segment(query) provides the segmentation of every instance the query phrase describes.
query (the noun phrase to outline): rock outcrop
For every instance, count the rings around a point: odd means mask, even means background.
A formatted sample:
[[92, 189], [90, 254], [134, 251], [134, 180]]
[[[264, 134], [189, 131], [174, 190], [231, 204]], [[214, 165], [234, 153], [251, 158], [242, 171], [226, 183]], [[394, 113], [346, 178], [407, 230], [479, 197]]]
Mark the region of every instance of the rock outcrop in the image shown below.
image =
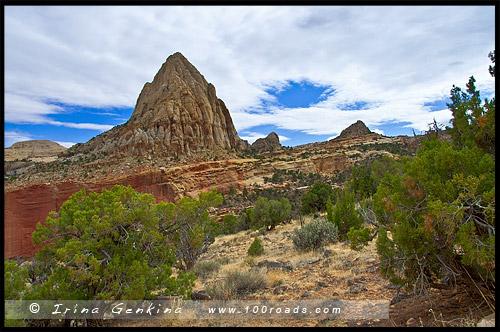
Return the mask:
[[[231, 188], [241, 191], [245, 188], [251, 188], [253, 184], [265, 185], [265, 177], [271, 177], [277, 170], [300, 171], [304, 174], [317, 173], [332, 175], [352, 167], [358, 159], [357, 154], [367, 157], [377, 154], [384, 154], [388, 152], [376, 150], [364, 152], [353, 147], [366, 143], [375, 144], [394, 143], [408, 146], [415, 138], [411, 137], [382, 137], [376, 133], [344, 140], [313, 143], [304, 148], [296, 147], [291, 150], [284, 150], [277, 155], [278, 159], [242, 159], [211, 161], [205, 161], [170, 167], [154, 167], [119, 176], [85, 181], [70, 179], [29, 184], [22, 187], [4, 189], [4, 233], [4, 258], [30, 257], [37, 251], [31, 241], [31, 235], [39, 221], [43, 224], [50, 210], [58, 210], [71, 195], [84, 188], [89, 192], [99, 192], [103, 189], [109, 189], [115, 184], [132, 186], [137, 191], [154, 195], [157, 201], [175, 201], [183, 196], [196, 197], [202, 191], [206, 191], [216, 188], [219, 193], [229, 193]], [[302, 157], [307, 153], [309, 157]]]
[[368, 143], [373, 144], [402, 141], [402, 138], [389, 138], [373, 133], [360, 121], [345, 129], [339, 137], [344, 139], [309, 144], [291, 149], [283, 149], [275, 132], [253, 143], [251, 150], [260, 152], [273, 151], [272, 158], [248, 158], [246, 153], [235, 153], [237, 149], [250, 150], [249, 143], [238, 137], [230, 115], [222, 100], [217, 98], [215, 88], [179, 52], [168, 58], [151, 83], [146, 83], [138, 99], [133, 114], [127, 123], [115, 127], [84, 144], [78, 144], [61, 153], [58, 159], [52, 163], [16, 166], [27, 170], [8, 180], [4, 186], [4, 258], [31, 257], [37, 250], [31, 242], [31, 236], [38, 222], [44, 223], [50, 211], [59, 209], [70, 196], [83, 188], [90, 192], [98, 192], [116, 185], [129, 185], [137, 191], [154, 195], [157, 201], [175, 201], [183, 196], [196, 197], [201, 192], [216, 188], [218, 192], [223, 193], [266, 184], [265, 178], [273, 176], [277, 171], [300, 170], [303, 174], [316, 173], [333, 176], [349, 168], [365, 157], [390, 152], [357, 150], [357, 146]]
[[275, 132], [271, 132], [269, 135], [264, 138], [260, 138], [255, 141], [251, 146], [252, 150], [253, 150], [258, 153], [267, 152], [274, 152], [280, 150], [282, 147], [278, 136]]
[[217, 97], [215, 86], [207, 82], [203, 75], [180, 53], [176, 53], [168, 57], [152, 81], [145, 84], [139, 96], [131, 118], [125, 124], [117, 126], [87, 142], [71, 148], [67, 151], [68, 155], [81, 153], [98, 152], [117, 157], [134, 156], [176, 157], [183, 156], [191, 156], [209, 151], [216, 154], [235, 149], [249, 149], [248, 142], [239, 138], [228, 110], [222, 100]]
[[30, 140], [15, 143], [10, 147], [4, 149], [4, 161], [23, 160], [24, 159], [36, 161], [41, 161], [40, 159], [46, 158], [54, 160], [57, 159], [58, 154], [65, 151], [66, 148], [55, 142], [48, 140]]
[[372, 134], [372, 133], [364, 123], [360, 120], [358, 120], [358, 121], [353, 124], [352, 124], [341, 132], [341, 134], [337, 137], [334, 139], [342, 139], [346, 138], [359, 136], [368, 134]]

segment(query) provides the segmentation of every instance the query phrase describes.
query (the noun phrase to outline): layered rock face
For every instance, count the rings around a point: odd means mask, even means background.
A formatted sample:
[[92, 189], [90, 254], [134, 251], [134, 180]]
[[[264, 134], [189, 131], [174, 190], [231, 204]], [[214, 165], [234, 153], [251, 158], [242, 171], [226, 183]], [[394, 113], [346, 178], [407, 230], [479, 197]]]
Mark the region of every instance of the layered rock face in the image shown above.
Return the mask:
[[368, 134], [372, 134], [372, 133], [361, 120], [358, 120], [358, 121], [353, 124], [352, 124], [341, 132], [341, 134], [337, 137], [334, 139], [340, 139], [354, 137]]
[[58, 153], [64, 152], [66, 148], [55, 142], [48, 140], [31, 140], [27, 141], [19, 142], [13, 144], [11, 147], [4, 149], [4, 161], [13, 161], [17, 159], [21, 160], [24, 159], [54, 158], [57, 158]]
[[274, 132], [272, 132], [266, 137], [257, 139], [251, 146], [252, 150], [253, 150], [259, 153], [264, 152], [271, 152], [280, 150], [282, 146], [281, 145], [278, 135]]
[[[245, 150], [250, 149], [248, 142], [239, 138], [228, 110], [222, 100], [217, 97], [215, 89], [182, 54], [176, 53], [168, 57], [151, 83], [146, 83], [138, 98], [133, 114], [127, 123], [115, 127], [84, 144], [78, 144], [67, 150], [61, 146], [62, 156], [72, 161], [93, 154], [103, 159], [117, 159], [135, 157], [147, 157], [157, 159], [165, 157], [180, 157], [188, 160], [190, 156], [204, 156], [227, 156], [228, 152], [237, 149]], [[51, 210], [56, 210], [73, 194], [83, 188], [93, 191], [100, 191], [116, 184], [129, 185], [138, 191], [153, 194], [158, 200], [172, 201], [189, 192], [198, 192], [209, 187], [216, 187], [221, 190], [227, 190], [226, 180], [232, 184], [242, 180], [242, 174], [226, 168], [216, 168], [215, 176], [193, 177], [193, 188], [183, 188], [184, 175], [181, 168], [177, 173], [170, 170], [167, 175], [160, 171], [153, 171], [100, 181], [78, 181], [67, 179], [61, 181], [29, 184], [21, 188], [5, 191], [5, 257], [29, 257], [35, 253], [36, 249], [31, 242], [31, 235], [38, 222], [44, 223], [46, 217]], [[32, 156], [34, 150], [55, 151], [38, 142], [37, 144], [23, 142], [16, 144], [11, 150], [27, 152], [22, 155], [17, 153], [14, 159]]]
[[[241, 190], [254, 184], [263, 185], [266, 177], [271, 177], [277, 170], [299, 170], [305, 174], [318, 172], [333, 175], [354, 165], [362, 151], [351, 151], [350, 146], [394, 140], [370, 132], [360, 120], [343, 131], [339, 137], [344, 139], [309, 144], [291, 149], [283, 149], [275, 132], [252, 144], [252, 151], [269, 151], [269, 158], [239, 159], [229, 151], [237, 149], [250, 149], [248, 143], [238, 137], [229, 113], [222, 100], [217, 98], [215, 89], [179, 52], [168, 58], [151, 83], [147, 82], [138, 98], [136, 107], [128, 122], [98, 136], [84, 144], [78, 144], [63, 152], [58, 160], [41, 166], [37, 165], [4, 186], [4, 227], [5, 233], [4, 258], [30, 257], [37, 251], [30, 238], [38, 222], [43, 223], [51, 210], [58, 210], [71, 195], [83, 188], [95, 193], [116, 185], [129, 185], [139, 192], [153, 194], [158, 201], [174, 201], [184, 196], [196, 197], [200, 192], [216, 188], [219, 193], [228, 193], [232, 187]], [[86, 177], [88, 173], [100, 176]], [[368, 156], [370, 152], [363, 151], [363, 155]], [[213, 158], [220, 155], [224, 158]]]
[[[358, 160], [359, 156], [369, 157], [375, 154], [384, 154], [388, 152], [375, 150], [365, 152], [350, 147], [364, 144], [391, 143], [406, 145], [418, 145], [415, 137], [383, 137], [377, 134], [371, 134], [344, 140], [332, 140], [325, 142], [311, 143], [303, 147], [295, 147], [290, 150], [284, 149], [263, 160], [257, 159], [243, 159], [212, 161], [205, 161], [170, 167], [157, 167], [135, 172], [131, 174], [94, 181], [79, 181], [71, 179], [32, 184], [20, 188], [4, 190], [5, 218], [4, 258], [31, 257], [37, 250], [30, 240], [38, 222], [44, 223], [47, 215], [52, 210], [58, 210], [71, 195], [83, 188], [90, 192], [99, 192], [103, 189], [110, 189], [114, 184], [129, 185], [139, 192], [153, 194], [158, 201], [175, 201], [184, 196], [196, 197], [200, 192], [216, 188], [219, 193], [228, 193], [233, 187], [240, 191], [255, 184], [264, 185], [266, 177], [271, 177], [277, 170], [299, 170], [303, 173], [321, 173], [328, 175], [351, 168]], [[306, 158], [302, 157], [306, 153], [311, 155]]]
[[150, 84], [146, 82], [139, 96], [133, 113], [128, 122], [96, 137], [85, 144], [69, 149], [68, 154], [99, 151], [119, 157], [130, 156], [190, 156], [203, 151], [221, 152], [236, 149], [249, 149], [249, 143], [239, 138], [228, 110], [222, 100], [217, 97], [215, 87], [205, 79], [193, 65], [180, 53], [176, 53], [168, 57]]

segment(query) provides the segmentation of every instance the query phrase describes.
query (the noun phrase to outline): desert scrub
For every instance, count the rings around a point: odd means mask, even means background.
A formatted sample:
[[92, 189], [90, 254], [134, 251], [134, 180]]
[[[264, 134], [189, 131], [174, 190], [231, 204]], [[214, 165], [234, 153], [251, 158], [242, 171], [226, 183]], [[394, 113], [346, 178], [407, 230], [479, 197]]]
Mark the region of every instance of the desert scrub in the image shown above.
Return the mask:
[[211, 277], [214, 272], [218, 271], [221, 266], [229, 263], [229, 258], [218, 258], [220, 259], [216, 259], [203, 261], [198, 262], [193, 268], [191, 272], [193, 272], [197, 277], [202, 278], [206, 278]]
[[321, 218], [317, 218], [300, 228], [295, 229], [292, 239], [295, 248], [299, 251], [308, 251], [315, 250], [330, 243], [334, 243], [338, 241], [338, 228], [331, 222]]
[[245, 272], [236, 271], [228, 272], [223, 282], [218, 281], [210, 284], [206, 287], [207, 294], [212, 298], [218, 300], [229, 300], [241, 298], [246, 295], [254, 292], [260, 289], [265, 289], [268, 285], [268, 280], [266, 275], [259, 271], [250, 270]]
[[252, 243], [247, 252], [249, 256], [257, 256], [261, 255], [264, 251], [264, 249], [258, 237], [255, 237], [254, 241]]

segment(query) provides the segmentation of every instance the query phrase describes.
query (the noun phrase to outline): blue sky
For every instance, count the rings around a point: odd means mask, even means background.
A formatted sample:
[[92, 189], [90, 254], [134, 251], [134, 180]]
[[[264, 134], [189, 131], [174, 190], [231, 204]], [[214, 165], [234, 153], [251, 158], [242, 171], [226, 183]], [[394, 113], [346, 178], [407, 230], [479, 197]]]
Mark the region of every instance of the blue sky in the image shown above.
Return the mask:
[[372, 130], [389, 136], [408, 135], [425, 130], [433, 119], [446, 125], [452, 116], [446, 106], [452, 84], [463, 87], [473, 74], [484, 98], [495, 96], [494, 80], [488, 73], [488, 53], [494, 49], [494, 6], [366, 6], [281, 6], [277, 7], [265, 6], [160, 6], [96, 6], [5, 6], [4, 138], [6, 148], [19, 140], [48, 139], [67, 146], [88, 140], [102, 132], [128, 120], [144, 83], [150, 82], [167, 57], [179, 51], [216, 87], [218, 95], [229, 109], [239, 136], [252, 142], [274, 130], [279, 135], [283, 145], [290, 146], [331, 139], [356, 120], [361, 120]]

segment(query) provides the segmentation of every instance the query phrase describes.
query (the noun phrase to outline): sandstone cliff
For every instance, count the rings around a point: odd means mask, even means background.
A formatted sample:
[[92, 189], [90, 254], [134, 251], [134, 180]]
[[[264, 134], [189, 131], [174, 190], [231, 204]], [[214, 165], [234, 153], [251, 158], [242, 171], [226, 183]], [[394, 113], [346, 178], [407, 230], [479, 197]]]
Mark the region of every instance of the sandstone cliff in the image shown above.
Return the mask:
[[342, 139], [346, 138], [359, 136], [368, 134], [372, 134], [372, 133], [361, 120], [359, 120], [343, 130], [338, 137], [334, 138], [337, 139]]
[[268, 152], [272, 152], [280, 150], [282, 147], [278, 136], [275, 132], [271, 132], [269, 135], [264, 138], [260, 138], [255, 141], [251, 146], [252, 150], [256, 151], [257, 153]]
[[[280, 170], [300, 171], [305, 174], [321, 173], [327, 176], [335, 176], [364, 159], [391, 152], [382, 150], [395, 145], [409, 145], [403, 138], [391, 138], [372, 133], [360, 121], [342, 132], [339, 139], [311, 144], [291, 149], [282, 149], [277, 135], [273, 133], [253, 144], [252, 150], [268, 151], [257, 158], [248, 158], [250, 146], [238, 137], [229, 113], [222, 100], [217, 98], [215, 89], [179, 52], [168, 58], [150, 84], [146, 83], [138, 99], [133, 113], [128, 122], [98, 136], [84, 144], [78, 144], [63, 152], [57, 160], [50, 163], [38, 163], [18, 176], [7, 179], [4, 186], [5, 258], [32, 256], [37, 251], [31, 242], [31, 235], [38, 222], [44, 223], [49, 212], [60, 208], [68, 197], [83, 188], [92, 191], [100, 191], [116, 184], [129, 185], [139, 192], [153, 194], [158, 201], [174, 201], [183, 196], [195, 197], [201, 192], [215, 188], [221, 193], [264, 185], [267, 179]], [[370, 148], [377, 145], [383, 148]]]
[[90, 153], [98, 151], [118, 158], [128, 156], [165, 156], [169, 157], [190, 156], [209, 151], [222, 154], [226, 151], [238, 149], [242, 150], [250, 148], [248, 142], [239, 138], [228, 110], [222, 100], [217, 97], [215, 87], [205, 79], [193, 65], [180, 53], [176, 53], [168, 57], [150, 84], [146, 82], [139, 96], [131, 118], [124, 124], [113, 128], [109, 131], [98, 136], [86, 143], [70, 148], [66, 154]]
[[[414, 144], [415, 137], [383, 137], [377, 134], [369, 134], [348, 139], [314, 143], [309, 144], [305, 147], [296, 147], [271, 153], [268, 157], [261, 159], [239, 159], [197, 162], [168, 167], [160, 167], [152, 165], [146, 167], [144, 162], [139, 169], [130, 168], [130, 173], [113, 176], [110, 169], [104, 178], [95, 177], [77, 180], [73, 178], [58, 180], [48, 180], [49, 172], [43, 172], [35, 175], [45, 176], [45, 181], [28, 184], [22, 187], [6, 187], [4, 191], [5, 212], [4, 213], [5, 223], [4, 227], [5, 233], [4, 253], [6, 258], [21, 257], [30, 257], [37, 251], [31, 242], [31, 235], [38, 222], [44, 223], [47, 215], [52, 210], [56, 210], [73, 194], [84, 187], [89, 191], [98, 191], [111, 188], [114, 184], [129, 185], [139, 192], [153, 194], [158, 201], [175, 201], [183, 196], [196, 197], [200, 192], [216, 188], [219, 193], [228, 193], [232, 188], [241, 191], [245, 188], [250, 188], [255, 184], [261, 186], [265, 185], [265, 177], [270, 178], [278, 170], [299, 171], [305, 174], [320, 173], [326, 176], [334, 176], [351, 167], [361, 160], [379, 155], [391, 153], [382, 149], [364, 150], [364, 146], [377, 145], [383, 147], [391, 145], [406, 146], [414, 150], [419, 146]], [[90, 164], [89, 170], [93, 170], [95, 175], [99, 173], [96, 168], [96, 164]], [[72, 170], [75, 166], [67, 165]]]

